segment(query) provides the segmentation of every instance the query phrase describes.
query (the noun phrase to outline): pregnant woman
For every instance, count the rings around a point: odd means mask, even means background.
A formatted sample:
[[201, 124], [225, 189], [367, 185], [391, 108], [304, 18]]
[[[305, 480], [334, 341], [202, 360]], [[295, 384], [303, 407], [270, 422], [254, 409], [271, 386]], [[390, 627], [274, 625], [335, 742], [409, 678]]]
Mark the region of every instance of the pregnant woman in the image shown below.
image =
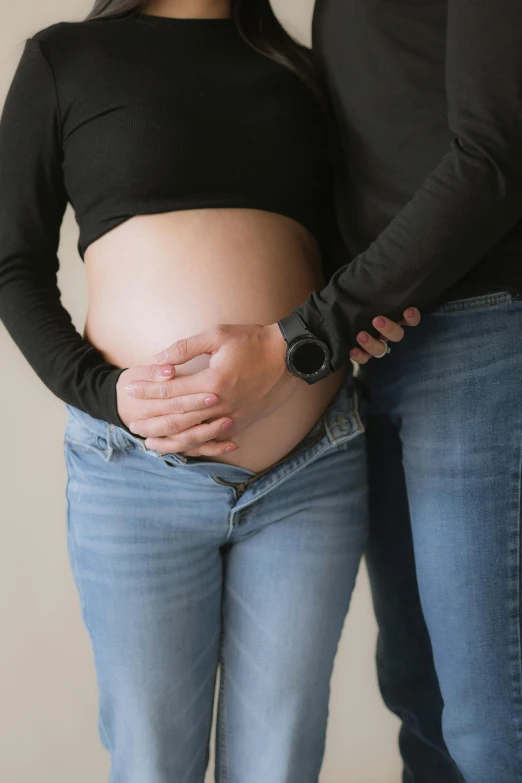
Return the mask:
[[[216, 776], [223, 783], [312, 783], [317, 781], [323, 753], [332, 666], [366, 536], [366, 483], [363, 440], [355, 390], [347, 368], [315, 386], [298, 379], [291, 401], [232, 439], [234, 421], [223, 417], [218, 397], [200, 394], [189, 413], [206, 445], [197, 457], [176, 455], [166, 439], [149, 441], [187, 412], [182, 393], [184, 379], [173, 368], [154, 365], [152, 356], [166, 345], [221, 322], [273, 324], [323, 283], [323, 265], [329, 257], [331, 178], [328, 123], [306, 52], [281, 29], [267, 1], [175, 0], [148, 3], [99, 1], [86, 22], [55, 24], [28, 41], [9, 93], [0, 126], [0, 300], [2, 320], [41, 379], [67, 404], [68, 532], [70, 558], [95, 656], [100, 696], [100, 735], [111, 756], [111, 783], [202, 783], [207, 765], [216, 671], [221, 663]], [[89, 305], [84, 336], [79, 335], [62, 305], [56, 279], [60, 227], [67, 203], [72, 203], [80, 228], [79, 251], [86, 265]], [[135, 385], [162, 381], [165, 393], [153, 401], [131, 396]], [[183, 367], [184, 374], [202, 369], [199, 363]], [[148, 421], [149, 433], [140, 433], [140, 421]]]

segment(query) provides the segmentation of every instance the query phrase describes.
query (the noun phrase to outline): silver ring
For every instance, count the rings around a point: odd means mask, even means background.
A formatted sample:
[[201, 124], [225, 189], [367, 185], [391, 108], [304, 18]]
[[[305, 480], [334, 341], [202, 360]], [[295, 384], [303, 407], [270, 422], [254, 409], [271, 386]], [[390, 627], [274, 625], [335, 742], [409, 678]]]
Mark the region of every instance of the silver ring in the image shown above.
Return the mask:
[[388, 342], [382, 339], [378, 339], [383, 345], [385, 349], [383, 353], [377, 356], [374, 356], [374, 358], [379, 359], [381, 359], [391, 353], [391, 347]]

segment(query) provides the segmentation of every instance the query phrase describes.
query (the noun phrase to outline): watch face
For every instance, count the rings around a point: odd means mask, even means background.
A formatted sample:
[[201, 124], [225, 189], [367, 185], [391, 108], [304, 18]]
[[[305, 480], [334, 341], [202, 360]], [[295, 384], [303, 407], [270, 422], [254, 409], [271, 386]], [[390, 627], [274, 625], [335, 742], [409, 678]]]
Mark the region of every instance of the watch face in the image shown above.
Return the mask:
[[322, 342], [313, 338], [306, 338], [297, 341], [290, 349], [289, 353], [289, 357], [293, 370], [301, 376], [313, 376], [322, 371], [327, 363], [328, 357], [326, 348]]

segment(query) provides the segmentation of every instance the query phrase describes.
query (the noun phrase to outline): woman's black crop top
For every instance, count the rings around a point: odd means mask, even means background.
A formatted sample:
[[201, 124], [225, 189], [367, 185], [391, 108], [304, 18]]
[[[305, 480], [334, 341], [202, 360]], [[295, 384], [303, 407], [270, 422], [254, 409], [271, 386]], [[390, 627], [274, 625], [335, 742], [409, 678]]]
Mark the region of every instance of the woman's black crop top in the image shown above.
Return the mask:
[[79, 250], [82, 257], [90, 243], [132, 216], [178, 210], [224, 207], [256, 208], [288, 216], [306, 227], [321, 241], [331, 195], [329, 136], [323, 109], [313, 92], [293, 73], [253, 50], [240, 36], [232, 20], [182, 20], [136, 14], [109, 20], [57, 24], [28, 40], [5, 103], [0, 126], [0, 315], [11, 335], [44, 383], [60, 398], [96, 417], [119, 425], [115, 389], [121, 369], [107, 363], [101, 354], [77, 332], [61, 303], [57, 280], [59, 231], [67, 203], [72, 203], [80, 229]]

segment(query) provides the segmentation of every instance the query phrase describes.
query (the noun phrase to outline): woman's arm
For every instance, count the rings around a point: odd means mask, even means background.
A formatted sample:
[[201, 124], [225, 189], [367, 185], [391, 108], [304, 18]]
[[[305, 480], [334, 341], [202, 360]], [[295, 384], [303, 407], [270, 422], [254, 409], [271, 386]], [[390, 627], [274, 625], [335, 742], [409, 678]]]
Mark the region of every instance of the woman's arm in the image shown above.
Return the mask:
[[116, 424], [120, 423], [116, 402], [116, 383], [122, 369], [107, 363], [101, 354], [79, 335], [61, 301], [57, 283], [59, 234], [67, 201], [63, 180], [60, 113], [53, 73], [40, 42], [31, 38], [26, 45], [5, 102], [0, 125], [0, 315], [7, 329], [31, 365], [45, 384], [61, 399], [95, 416]]
[[[220, 415], [219, 401], [204, 389], [189, 400], [183, 398], [183, 380], [173, 379], [173, 367], [148, 366], [123, 369], [106, 362], [102, 354], [78, 333], [63, 305], [57, 283], [59, 234], [68, 199], [63, 180], [60, 106], [53, 70], [39, 35], [28, 40], [6, 99], [0, 124], [0, 315], [7, 329], [39, 377], [59, 398], [95, 417], [125, 428], [134, 420], [146, 415], [163, 416], [173, 430], [178, 428], [179, 415], [182, 410], [184, 426], [190, 426], [205, 440], [216, 438], [228, 421]], [[161, 398], [153, 404], [133, 398], [123, 391], [126, 384], [154, 382], [161, 384], [169, 380], [176, 392], [176, 400]], [[212, 446], [213, 453], [217, 454], [234, 447], [229, 441]], [[214, 419], [210, 424], [202, 424], [210, 415]]]

